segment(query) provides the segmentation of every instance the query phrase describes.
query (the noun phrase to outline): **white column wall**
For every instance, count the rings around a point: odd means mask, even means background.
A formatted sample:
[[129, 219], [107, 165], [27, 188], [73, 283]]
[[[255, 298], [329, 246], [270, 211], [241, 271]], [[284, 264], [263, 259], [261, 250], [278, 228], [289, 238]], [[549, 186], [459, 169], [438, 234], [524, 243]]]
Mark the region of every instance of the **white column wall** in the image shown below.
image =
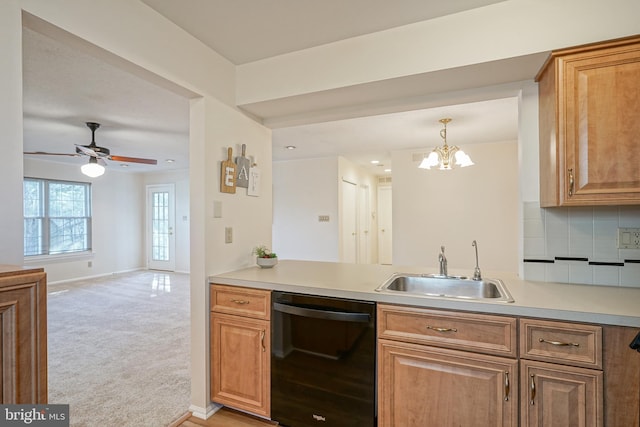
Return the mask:
[[[88, 2], [81, 0], [9, 0], [0, 2], [0, 48], [4, 55], [0, 67], [0, 79], [3, 96], [0, 100], [0, 132], [3, 148], [2, 184], [0, 194], [6, 202], [0, 210], [2, 233], [0, 241], [0, 263], [22, 264], [22, 209], [19, 202], [22, 198], [22, 144], [21, 9], [97, 46], [97, 54], [103, 49], [123, 59], [122, 64], [129, 62], [130, 70], [183, 95], [192, 94], [190, 140], [191, 257], [192, 339], [192, 408], [198, 416], [205, 416], [211, 409], [208, 386], [208, 305], [207, 276], [248, 265], [251, 259], [250, 252], [255, 241], [271, 243], [271, 132], [234, 109], [235, 89], [234, 66], [226, 60], [140, 2], [127, 0], [95, 0]], [[263, 195], [257, 198], [250, 198], [240, 193], [223, 197], [226, 222], [214, 222], [211, 213], [213, 201], [219, 198], [219, 164], [226, 156], [226, 147], [243, 143], [248, 145], [250, 154], [257, 156], [263, 169]], [[234, 243], [226, 245], [220, 237], [226, 223], [235, 227]]]
[[2, 55], [0, 62], [0, 136], [0, 149], [2, 153], [2, 167], [0, 167], [0, 233], [0, 264], [12, 264], [21, 265], [23, 261], [24, 246], [23, 239], [23, 221], [22, 192], [23, 170], [22, 137], [22, 40], [21, 12], [18, 2], [10, 0], [0, 3], [0, 51]]

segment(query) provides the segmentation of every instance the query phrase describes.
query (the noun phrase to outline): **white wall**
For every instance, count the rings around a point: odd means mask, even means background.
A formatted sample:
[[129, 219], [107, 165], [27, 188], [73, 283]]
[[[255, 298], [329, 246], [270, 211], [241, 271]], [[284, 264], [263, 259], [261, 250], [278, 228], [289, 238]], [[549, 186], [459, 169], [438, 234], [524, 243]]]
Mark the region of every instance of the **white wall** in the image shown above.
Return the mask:
[[[281, 258], [288, 259], [327, 261], [339, 261], [339, 242], [338, 175], [338, 158], [323, 158], [273, 162], [273, 249]], [[318, 215], [329, 215], [329, 222], [318, 222]]]
[[176, 248], [175, 253], [175, 265], [176, 271], [180, 272], [189, 273], [190, 269], [190, 232], [189, 221], [190, 217], [189, 204], [189, 172], [186, 168], [182, 170], [170, 171], [162, 173], [158, 172], [152, 173], [147, 173], [142, 176], [144, 186], [163, 184], [174, 184], [175, 188], [175, 223], [174, 232]]
[[102, 177], [92, 179], [81, 174], [79, 166], [33, 159], [24, 159], [24, 174], [28, 177], [86, 182], [90, 182], [92, 187], [92, 256], [59, 256], [52, 261], [43, 257], [27, 258], [25, 265], [44, 267], [50, 283], [103, 275], [138, 269], [144, 267], [144, 220], [145, 198], [141, 175], [132, 174], [109, 169]]
[[437, 272], [439, 247], [445, 245], [450, 275], [461, 270], [473, 270], [475, 263], [474, 250], [470, 243], [474, 240], [478, 241], [480, 268], [486, 270], [518, 272], [518, 215], [519, 203], [518, 186], [517, 141], [498, 143], [474, 144], [460, 147], [476, 162], [474, 166], [446, 171], [417, 169], [418, 163], [411, 160], [415, 151], [399, 151], [392, 153], [393, 179], [393, 264], [426, 266], [427, 272]]
[[92, 207], [93, 251], [92, 255], [72, 256], [63, 256], [53, 260], [41, 257], [30, 257], [25, 260], [26, 265], [44, 267], [47, 273], [49, 283], [81, 279], [145, 268], [146, 249], [145, 234], [146, 186], [154, 184], [174, 184], [176, 201], [176, 271], [189, 273], [189, 187], [188, 170], [183, 170], [142, 174], [127, 173], [111, 168], [101, 177], [92, 179], [81, 174], [78, 166], [29, 158], [24, 160], [24, 174], [28, 177], [87, 182], [92, 183]]
[[[274, 186], [273, 197], [273, 249], [281, 258], [292, 259], [339, 262], [341, 258], [341, 248], [342, 236], [340, 215], [342, 211], [342, 183], [343, 179], [361, 186], [369, 186], [371, 208], [374, 212], [377, 205], [376, 178], [357, 165], [342, 157], [332, 158], [305, 159], [274, 162], [273, 179]], [[368, 262], [376, 262], [377, 248], [377, 236], [369, 229], [371, 237], [371, 248]], [[319, 222], [318, 215], [329, 215], [329, 222]], [[371, 221], [371, 227], [375, 230], [375, 221]]]

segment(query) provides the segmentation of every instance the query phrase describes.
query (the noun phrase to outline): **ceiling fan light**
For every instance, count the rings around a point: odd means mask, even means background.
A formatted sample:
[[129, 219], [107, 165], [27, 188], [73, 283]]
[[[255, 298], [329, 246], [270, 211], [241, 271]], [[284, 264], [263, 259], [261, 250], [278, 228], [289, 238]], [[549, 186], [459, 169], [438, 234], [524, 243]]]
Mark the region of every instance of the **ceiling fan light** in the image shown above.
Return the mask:
[[92, 157], [89, 161], [90, 162], [81, 166], [81, 172], [85, 175], [89, 177], [94, 178], [98, 177], [104, 174], [105, 170], [104, 166], [98, 164], [96, 159]]

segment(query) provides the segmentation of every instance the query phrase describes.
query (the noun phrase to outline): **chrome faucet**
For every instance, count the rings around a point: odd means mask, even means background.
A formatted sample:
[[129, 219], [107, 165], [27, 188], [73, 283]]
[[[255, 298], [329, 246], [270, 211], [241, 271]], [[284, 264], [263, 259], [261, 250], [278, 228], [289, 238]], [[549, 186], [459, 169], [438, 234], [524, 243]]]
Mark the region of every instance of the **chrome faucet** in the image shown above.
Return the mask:
[[448, 274], [447, 269], [447, 260], [445, 254], [444, 255], [445, 248], [446, 247], [442, 246], [441, 247], [440, 253], [438, 258], [439, 262], [439, 272], [440, 276], [445, 276], [445, 278]]
[[476, 240], [473, 240], [472, 245], [475, 249], [476, 266], [475, 267], [474, 271], [473, 280], [478, 280], [476, 281], [482, 280], [481, 272], [479, 267], [478, 258], [478, 249]]

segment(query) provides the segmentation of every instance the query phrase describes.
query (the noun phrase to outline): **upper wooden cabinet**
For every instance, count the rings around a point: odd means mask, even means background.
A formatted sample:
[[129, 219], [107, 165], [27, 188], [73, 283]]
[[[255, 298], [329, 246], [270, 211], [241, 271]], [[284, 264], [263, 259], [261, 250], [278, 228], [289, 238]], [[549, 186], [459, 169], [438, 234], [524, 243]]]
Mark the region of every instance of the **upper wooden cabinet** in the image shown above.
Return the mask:
[[640, 35], [617, 40], [555, 51], [550, 56], [536, 78], [539, 83], [540, 176], [540, 201], [542, 207], [562, 206], [617, 205], [640, 204], [640, 104]]

